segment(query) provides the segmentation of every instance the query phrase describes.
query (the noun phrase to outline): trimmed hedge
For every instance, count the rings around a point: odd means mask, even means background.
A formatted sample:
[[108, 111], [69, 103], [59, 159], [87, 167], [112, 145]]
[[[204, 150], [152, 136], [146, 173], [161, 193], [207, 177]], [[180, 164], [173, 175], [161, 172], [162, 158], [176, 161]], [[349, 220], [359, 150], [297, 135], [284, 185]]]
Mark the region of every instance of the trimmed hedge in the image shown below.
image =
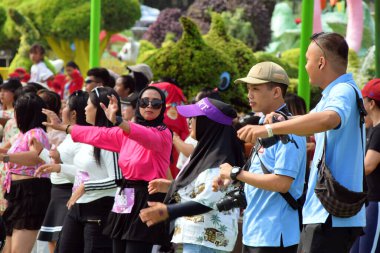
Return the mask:
[[[236, 65], [228, 56], [220, 51], [213, 48], [206, 44], [201, 35], [198, 28], [192, 20], [182, 16], [180, 20], [184, 31], [181, 38], [178, 42], [170, 44], [159, 49], [144, 62], [152, 68], [155, 78], [168, 77], [172, 77], [178, 82], [188, 98], [195, 96], [198, 91], [206, 87], [217, 87], [220, 82], [220, 75], [224, 72], [228, 72], [232, 77], [236, 77], [238, 72]], [[227, 102], [234, 104], [238, 110], [247, 109], [247, 103], [242, 101], [242, 95], [245, 93], [243, 85], [233, 85], [225, 92], [221, 92], [222, 98]]]

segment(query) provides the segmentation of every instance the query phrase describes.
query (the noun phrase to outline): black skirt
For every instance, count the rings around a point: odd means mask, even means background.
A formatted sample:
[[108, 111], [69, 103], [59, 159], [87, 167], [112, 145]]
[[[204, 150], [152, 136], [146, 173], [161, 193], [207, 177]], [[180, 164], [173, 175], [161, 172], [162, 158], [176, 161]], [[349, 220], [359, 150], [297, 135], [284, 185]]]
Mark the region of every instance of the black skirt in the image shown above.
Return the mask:
[[[142, 181], [131, 181], [127, 180], [121, 188], [134, 188], [135, 192], [135, 201], [131, 213], [121, 214], [112, 212], [109, 214], [107, 223], [104, 229], [104, 234], [113, 239], [120, 240], [124, 240], [139, 241], [154, 244], [164, 244], [169, 241], [168, 228], [167, 223], [160, 223], [150, 227], [141, 221], [139, 214], [141, 209], [148, 207], [147, 201], [163, 202], [164, 198], [166, 194], [160, 193], [149, 195], [147, 190], [148, 182]], [[118, 193], [120, 188], [118, 188]]]
[[58, 241], [59, 234], [62, 229], [63, 222], [66, 215], [68, 211], [66, 205], [70, 197], [71, 197], [73, 184], [67, 183], [69, 184], [53, 184], [51, 191], [51, 198], [45, 217], [38, 236], [38, 240], [43, 241]]
[[51, 186], [50, 179], [46, 178], [32, 178], [30, 179], [17, 180], [11, 182], [10, 192], [4, 194], [4, 198], [8, 201], [8, 206], [4, 212], [3, 217], [7, 232], [7, 236], [12, 236], [13, 229], [39, 230], [43, 222], [50, 199], [50, 194]]

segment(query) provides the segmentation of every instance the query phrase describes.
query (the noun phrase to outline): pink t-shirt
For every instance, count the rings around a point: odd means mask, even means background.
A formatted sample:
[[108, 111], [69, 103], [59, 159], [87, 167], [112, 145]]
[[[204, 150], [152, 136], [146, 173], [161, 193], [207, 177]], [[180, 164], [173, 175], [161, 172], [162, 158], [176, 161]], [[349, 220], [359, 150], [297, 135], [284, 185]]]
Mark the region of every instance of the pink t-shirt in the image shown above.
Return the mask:
[[[28, 131], [24, 134], [20, 133], [15, 141], [11, 147], [8, 151], [8, 154], [12, 154], [21, 152], [30, 151], [28, 145], [30, 138], [34, 137], [43, 144], [44, 148], [50, 149], [50, 147], [46, 132], [40, 128], [35, 128]], [[11, 174], [25, 175], [30, 176], [34, 176], [35, 170], [43, 163], [32, 166], [26, 166], [14, 163], [8, 162], [10, 163], [5, 164], [7, 174], [6, 179], [4, 183], [8, 193], [10, 188]], [[40, 176], [48, 178], [50, 174], [43, 174]]]
[[73, 141], [85, 143], [107, 150], [120, 153], [118, 163], [121, 169], [124, 178], [130, 180], [139, 180], [150, 181], [157, 178], [166, 178], [167, 171], [170, 163], [170, 155], [172, 147], [172, 135], [169, 129], [162, 130], [152, 127], [146, 127], [135, 123], [129, 122], [130, 126], [130, 134], [125, 133], [121, 128], [117, 127], [108, 128], [104, 127], [82, 126], [75, 125], [72, 129], [71, 134]]

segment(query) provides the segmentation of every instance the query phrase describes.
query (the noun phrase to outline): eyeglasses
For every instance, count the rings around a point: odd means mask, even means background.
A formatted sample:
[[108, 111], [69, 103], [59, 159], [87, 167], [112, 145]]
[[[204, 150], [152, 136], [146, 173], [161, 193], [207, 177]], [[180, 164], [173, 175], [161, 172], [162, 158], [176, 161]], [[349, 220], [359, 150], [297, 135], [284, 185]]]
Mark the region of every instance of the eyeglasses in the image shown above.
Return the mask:
[[149, 98], [143, 98], [139, 99], [139, 106], [142, 108], [147, 108], [149, 105], [150, 104], [153, 109], [159, 109], [161, 108], [163, 103], [162, 100], [158, 99], [155, 99], [149, 100]]
[[319, 47], [322, 52], [325, 59], [326, 59], [326, 54], [322, 47], [320, 45], [317, 41], [318, 37], [326, 33], [322, 32], [319, 32], [321, 33], [316, 33], [311, 36], [310, 39]]

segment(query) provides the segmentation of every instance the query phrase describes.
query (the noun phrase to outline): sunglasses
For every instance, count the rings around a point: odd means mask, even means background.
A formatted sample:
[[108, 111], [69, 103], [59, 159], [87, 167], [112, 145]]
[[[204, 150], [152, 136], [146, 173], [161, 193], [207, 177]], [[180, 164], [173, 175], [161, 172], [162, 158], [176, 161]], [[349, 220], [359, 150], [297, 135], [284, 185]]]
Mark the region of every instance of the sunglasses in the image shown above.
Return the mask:
[[96, 80], [88, 79], [86, 79], [85, 82], [85, 84], [91, 84], [89, 83], [98, 82]]
[[322, 34], [326, 34], [323, 32], [319, 32], [321, 33], [316, 33], [312, 35], [310, 39], [319, 47], [322, 52], [325, 59], [326, 59], [326, 54], [322, 47], [321, 46], [318, 42], [317, 40], [319, 36], [324, 35]]
[[153, 109], [160, 109], [162, 106], [163, 102], [159, 99], [155, 99], [149, 100], [149, 98], [142, 98], [140, 99], [139, 100], [139, 106], [142, 108], [147, 108], [150, 104]]

